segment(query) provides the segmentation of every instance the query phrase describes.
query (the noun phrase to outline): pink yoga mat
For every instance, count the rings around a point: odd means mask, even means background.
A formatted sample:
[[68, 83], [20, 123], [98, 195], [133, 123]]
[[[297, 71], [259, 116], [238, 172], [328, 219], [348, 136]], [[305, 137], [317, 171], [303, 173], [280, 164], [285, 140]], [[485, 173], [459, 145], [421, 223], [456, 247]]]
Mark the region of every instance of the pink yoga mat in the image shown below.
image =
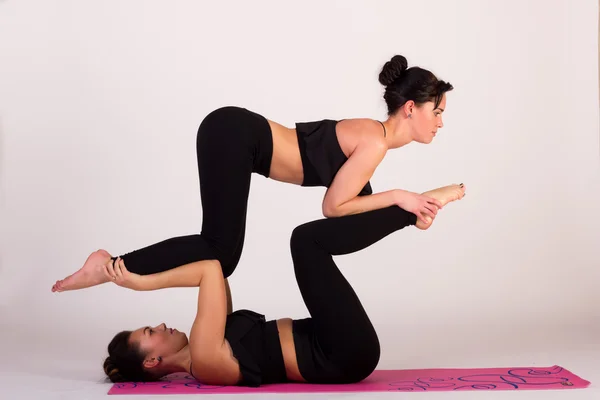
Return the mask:
[[410, 370], [377, 370], [361, 383], [342, 385], [325, 385], [292, 383], [263, 385], [257, 388], [203, 385], [199, 383], [187, 374], [169, 374], [168, 379], [157, 382], [141, 383], [122, 383], [113, 385], [107, 394], [136, 395], [158, 394], [163, 395], [173, 394], [258, 393], [302, 393], [337, 392], [374, 392], [389, 391], [412, 392], [435, 391], [496, 390], [530, 390], [586, 388], [590, 382], [580, 378], [569, 371], [559, 366], [544, 368], [490, 368], [468, 369], [432, 369]]

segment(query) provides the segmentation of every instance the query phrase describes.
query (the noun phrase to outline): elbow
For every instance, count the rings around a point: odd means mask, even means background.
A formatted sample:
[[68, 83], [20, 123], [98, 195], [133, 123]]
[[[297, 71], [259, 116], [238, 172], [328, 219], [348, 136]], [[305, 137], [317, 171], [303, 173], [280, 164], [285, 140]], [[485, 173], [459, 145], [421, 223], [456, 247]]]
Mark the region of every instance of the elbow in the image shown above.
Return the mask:
[[215, 274], [222, 274], [221, 263], [217, 260], [202, 260], [197, 262], [198, 269], [198, 274], [199, 284], [201, 284], [202, 279], [208, 274], [212, 275]]
[[333, 212], [327, 209], [323, 209], [323, 216], [326, 218], [332, 218], [336, 215]]
[[322, 210], [323, 216], [327, 218], [332, 218], [336, 217], [340, 215], [339, 207], [337, 207], [334, 205], [323, 203]]

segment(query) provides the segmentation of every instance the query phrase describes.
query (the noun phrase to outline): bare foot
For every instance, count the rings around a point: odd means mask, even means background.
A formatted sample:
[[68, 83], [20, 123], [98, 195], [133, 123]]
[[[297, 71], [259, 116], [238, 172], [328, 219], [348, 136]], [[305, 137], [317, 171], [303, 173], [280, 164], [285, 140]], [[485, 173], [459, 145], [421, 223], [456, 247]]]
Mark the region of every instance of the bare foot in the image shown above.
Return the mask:
[[[443, 207], [450, 202], [462, 199], [465, 196], [466, 188], [463, 184], [455, 184], [446, 186], [422, 193], [423, 195], [431, 197], [441, 202]], [[428, 221], [427, 224], [418, 219], [416, 226], [419, 229], [424, 230], [428, 229], [431, 225], [433, 221], [430, 216], [425, 216], [425, 219]]]
[[78, 271], [62, 280], [57, 281], [52, 288], [52, 292], [59, 292], [86, 288], [108, 282], [109, 281], [103, 273], [103, 265], [107, 263], [110, 260], [111, 256], [107, 251], [101, 249], [94, 252], [88, 257], [83, 266]]

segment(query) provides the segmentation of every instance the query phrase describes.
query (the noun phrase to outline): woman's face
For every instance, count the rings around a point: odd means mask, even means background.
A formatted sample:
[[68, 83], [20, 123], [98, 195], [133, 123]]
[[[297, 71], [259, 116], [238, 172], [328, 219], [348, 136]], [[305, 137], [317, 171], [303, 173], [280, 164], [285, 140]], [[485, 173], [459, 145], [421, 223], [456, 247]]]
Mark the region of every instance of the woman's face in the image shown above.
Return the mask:
[[428, 102], [412, 108], [411, 122], [412, 130], [412, 136], [415, 141], [419, 143], [430, 144], [436, 135], [439, 128], [443, 127], [442, 114], [444, 112], [446, 105], [446, 95], [444, 94], [438, 106], [434, 108], [435, 105], [433, 101]]
[[130, 342], [139, 346], [140, 351], [147, 354], [147, 358], [154, 358], [160, 356], [165, 357], [176, 353], [188, 345], [188, 339], [185, 333], [179, 331], [173, 328], [168, 328], [165, 323], [154, 327], [148, 326], [140, 328], [132, 332], [130, 338]]

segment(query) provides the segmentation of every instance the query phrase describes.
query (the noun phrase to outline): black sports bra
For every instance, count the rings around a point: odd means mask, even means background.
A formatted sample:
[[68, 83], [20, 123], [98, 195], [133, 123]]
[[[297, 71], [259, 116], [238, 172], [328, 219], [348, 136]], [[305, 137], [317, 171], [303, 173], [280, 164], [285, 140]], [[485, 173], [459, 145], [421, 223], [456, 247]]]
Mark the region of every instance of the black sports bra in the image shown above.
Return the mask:
[[[287, 382], [287, 378], [283, 356], [279, 339], [279, 334], [275, 320], [266, 321], [264, 315], [248, 310], [239, 310], [227, 315], [225, 338], [229, 343], [238, 362], [243, 379], [237, 384], [241, 386], [257, 387], [262, 384]], [[190, 364], [190, 374], [194, 377], [191, 362]]]
[[[338, 171], [348, 159], [340, 146], [336, 133], [336, 126], [338, 122], [335, 120], [326, 119], [319, 121], [295, 123], [296, 129], [304, 172], [304, 180], [301, 186], [322, 186], [329, 187]], [[359, 193], [359, 196], [369, 195], [373, 193], [370, 182], [368, 182]], [[385, 137], [386, 133], [385, 126], [379, 121], [383, 127]]]

